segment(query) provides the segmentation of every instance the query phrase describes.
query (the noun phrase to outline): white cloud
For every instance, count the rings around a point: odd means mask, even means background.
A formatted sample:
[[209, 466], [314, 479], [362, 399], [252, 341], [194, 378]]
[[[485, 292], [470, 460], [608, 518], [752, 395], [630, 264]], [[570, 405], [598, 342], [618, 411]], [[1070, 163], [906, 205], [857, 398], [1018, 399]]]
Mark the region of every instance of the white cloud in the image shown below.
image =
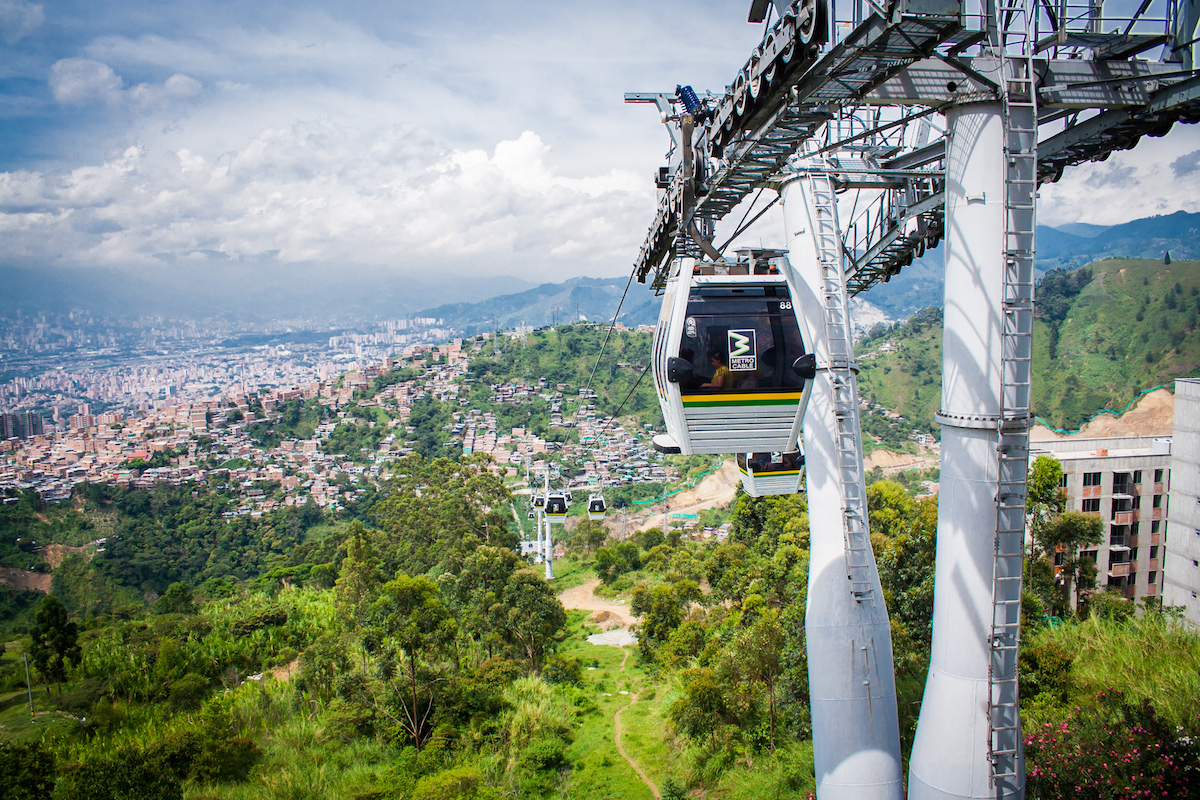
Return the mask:
[[299, 123], [289, 128], [265, 130], [238, 150], [213, 159], [183, 148], [167, 159], [151, 157], [141, 148], [129, 148], [117, 158], [57, 175], [28, 172], [0, 174], [0, 233], [26, 261], [50, 261], [59, 252], [73, 253], [74, 263], [124, 267], [194, 259], [202, 250], [232, 259], [327, 263], [346, 267], [419, 265], [477, 274], [522, 273], [552, 280], [578, 274], [616, 274], [628, 269], [653, 206], [648, 185], [630, 172], [616, 170], [580, 178], [563, 176], [546, 164], [549, 148], [532, 131], [496, 145], [491, 152], [454, 150], [413, 126], [394, 127], [371, 135], [326, 123]]
[[7, 44], [12, 46], [41, 27], [44, 21], [44, 13], [42, 5], [15, 0], [0, 0], [0, 38]]
[[107, 64], [89, 59], [69, 58], [60, 60], [51, 67], [48, 82], [53, 96], [61, 104], [78, 106], [100, 101], [112, 106], [125, 105], [143, 110], [153, 110], [172, 101], [192, 98], [202, 93], [203, 87], [199, 81], [189, 76], [177, 73], [166, 79], [162, 84], [140, 83], [125, 91], [123, 79]]
[[1200, 198], [1192, 181], [1178, 167], [1187, 163], [1188, 155], [1200, 149], [1200, 126], [1177, 124], [1162, 138], [1146, 137], [1132, 150], [1114, 152], [1107, 161], [1081, 164], [1066, 170], [1058, 182], [1040, 187], [1038, 215], [1039, 224], [1055, 226], [1073, 222], [1112, 225], [1152, 216], [1170, 214], [1176, 211], [1200, 212]]
[[53, 95], [58, 102], [67, 105], [82, 105], [96, 101], [115, 103], [120, 96], [123, 84], [121, 78], [106, 64], [88, 59], [68, 58], [56, 62], [50, 70], [49, 85]]

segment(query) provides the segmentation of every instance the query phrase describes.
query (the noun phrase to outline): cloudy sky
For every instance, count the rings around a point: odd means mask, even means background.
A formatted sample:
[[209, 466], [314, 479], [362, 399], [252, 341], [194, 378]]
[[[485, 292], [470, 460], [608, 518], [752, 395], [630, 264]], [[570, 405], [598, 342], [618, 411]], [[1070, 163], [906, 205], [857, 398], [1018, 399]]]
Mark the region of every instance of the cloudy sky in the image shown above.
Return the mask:
[[[452, 274], [515, 275], [532, 281], [627, 274], [654, 211], [651, 171], [660, 163], [668, 142], [652, 107], [623, 105], [624, 91], [669, 91], [680, 82], [715, 90], [731, 80], [761, 33], [745, 21], [746, 0], [606, 0], [600, 3], [480, 0], [449, 2], [343, 0], [335, 4], [193, 0], [187, 3], [0, 0], [0, 263], [36, 268], [72, 267], [191, 272], [243, 263], [248, 271], [302, 264], [344, 273], [349, 270], [438, 270]], [[1169, 136], [1076, 172], [1042, 193], [1041, 222], [1110, 224], [1159, 213], [1200, 210], [1200, 135], [1195, 126], [1179, 127]], [[774, 244], [776, 231], [756, 228], [753, 238]]]

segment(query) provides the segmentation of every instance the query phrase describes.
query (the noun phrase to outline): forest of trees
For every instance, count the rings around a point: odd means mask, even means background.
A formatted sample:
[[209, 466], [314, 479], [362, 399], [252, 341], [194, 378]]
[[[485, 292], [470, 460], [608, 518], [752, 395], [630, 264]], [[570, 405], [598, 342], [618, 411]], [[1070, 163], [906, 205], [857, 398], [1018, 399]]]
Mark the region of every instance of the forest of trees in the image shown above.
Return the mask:
[[[594, 647], [582, 642], [581, 613], [564, 611], [554, 587], [512, 553], [517, 540], [506, 488], [479, 456], [458, 461], [411, 456], [364, 513], [331, 520], [312, 508], [254, 522], [202, 517], [220, 508], [217, 499], [92, 489], [87, 503], [126, 520], [129, 536], [158, 536], [142, 555], [116, 549], [59, 578], [29, 625], [12, 631], [0, 667], [0, 783], [18, 787], [13, 797], [96, 798], [408, 798], [605, 797], [595, 776], [617, 770], [583, 747], [614, 689]], [[565, 532], [567, 586], [597, 575], [603, 595], [627, 597], [639, 621], [632, 657], [647, 712], [657, 719], [662, 797], [805, 797], [813, 785], [804, 626], [808, 552], [807, 510], [802, 495], [756, 499], [738, 495], [727, 541], [697, 540], [652, 527], [619, 541], [603, 523], [584, 520]], [[1045, 458], [1031, 470], [1031, 510], [1034, 526], [1021, 665], [1031, 798], [1062, 797], [1075, 785], [1093, 787], [1092, 797], [1135, 797], [1148, 786], [1169, 788], [1169, 797], [1187, 797], [1200, 767], [1197, 691], [1200, 643], [1167, 611], [1089, 589], [1088, 567], [1073, 557], [1097, 533], [1090, 524], [1062, 511], [1055, 461]], [[910, 748], [930, 653], [937, 499], [914, 500], [901, 484], [878, 480], [868, 489], [873, 543], [892, 621], [903, 747]], [[39, 713], [31, 725], [26, 710], [21, 652], [29, 652]], [[1112, 758], [1102, 778], [1082, 754], [1096, 751]], [[202, 549], [212, 541], [215, 570], [187, 555]], [[1066, 587], [1052, 573], [1056, 553], [1074, 581]], [[170, 585], [146, 584], [163, 569]]]

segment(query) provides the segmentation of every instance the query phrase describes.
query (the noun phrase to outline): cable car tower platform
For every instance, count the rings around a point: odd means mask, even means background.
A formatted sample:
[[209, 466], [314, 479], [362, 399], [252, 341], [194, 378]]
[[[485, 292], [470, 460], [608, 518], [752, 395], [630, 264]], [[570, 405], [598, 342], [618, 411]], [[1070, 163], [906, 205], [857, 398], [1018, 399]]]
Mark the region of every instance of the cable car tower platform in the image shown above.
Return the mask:
[[[802, 337], [813, 357], [811, 396], [801, 415], [813, 546], [806, 623], [818, 798], [897, 798], [903, 797], [890, 637], [867, 527], [848, 298], [888, 279], [931, 246], [945, 241], [942, 455], [931, 666], [910, 762], [910, 798], [1023, 798], [1025, 791], [1017, 670], [1031, 386], [1036, 189], [1069, 168], [1167, 133], [1176, 122], [1200, 122], [1200, 74], [1194, 61], [1199, 0], [752, 0], [748, 21], [765, 24], [763, 38], [722, 92], [627, 93], [626, 102], [655, 104], [672, 140], [666, 165], [656, 172], [659, 206], [633, 268], [639, 281], [669, 292], [684, 278], [739, 270], [714, 242], [717, 225], [757, 190], [773, 191], [783, 210], [791, 291]], [[656, 341], [656, 382], [662, 399], [668, 358], [678, 382], [685, 353], [677, 350], [683, 315], [663, 315]], [[745, 228], [723, 232], [730, 242]]]

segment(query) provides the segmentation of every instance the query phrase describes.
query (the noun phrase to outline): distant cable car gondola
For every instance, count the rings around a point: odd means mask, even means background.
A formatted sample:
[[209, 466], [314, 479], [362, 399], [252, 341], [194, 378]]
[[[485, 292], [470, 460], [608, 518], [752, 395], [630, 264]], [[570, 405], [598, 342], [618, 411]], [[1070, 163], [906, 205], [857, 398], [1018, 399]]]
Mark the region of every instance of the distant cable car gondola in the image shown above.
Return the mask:
[[804, 455], [800, 452], [781, 453], [777, 452], [743, 453], [739, 452], [736, 457], [743, 488], [746, 493], [755, 497], [770, 495], [794, 494], [798, 492], [804, 471]]
[[531, 520], [535, 520], [536, 518], [536, 512], [532, 510], [528, 512], [528, 519]]
[[533, 497], [533, 506], [536, 508], [544, 508], [546, 501], [544, 496], [540, 494], [535, 494]]
[[796, 285], [793, 271], [782, 251], [753, 250], [740, 253], [745, 259], [726, 264], [700, 263], [688, 258], [678, 260], [667, 282], [654, 342], [653, 363], [656, 388], [668, 432], [654, 437], [655, 446], [666, 453], [795, 452], [808, 395], [808, 383], [815, 373], [815, 362], [803, 343], [793, 300]]
[[553, 523], [560, 523], [565, 522], [568, 509], [568, 504], [565, 495], [558, 493], [551, 493], [545, 499], [545, 515], [547, 520]]
[[606, 509], [606, 504], [602, 494], [590, 494], [588, 501], [588, 516], [590, 520], [601, 520], [605, 517]]

